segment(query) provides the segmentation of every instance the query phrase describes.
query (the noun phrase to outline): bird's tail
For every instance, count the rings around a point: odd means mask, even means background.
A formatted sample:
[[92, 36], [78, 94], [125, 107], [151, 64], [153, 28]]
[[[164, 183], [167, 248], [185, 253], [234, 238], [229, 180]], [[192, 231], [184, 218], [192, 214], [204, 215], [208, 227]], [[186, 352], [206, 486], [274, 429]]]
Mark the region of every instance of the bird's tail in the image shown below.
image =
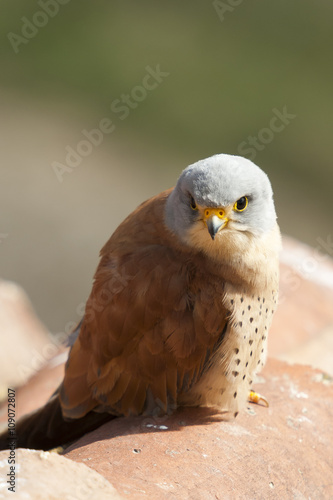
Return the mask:
[[13, 446], [16, 448], [29, 448], [47, 450], [70, 442], [80, 437], [87, 432], [95, 429], [109, 420], [116, 417], [106, 413], [97, 413], [92, 411], [83, 417], [78, 419], [66, 420], [63, 417], [59, 400], [57, 393], [50, 399], [46, 405], [35, 411], [21, 418], [16, 424], [15, 435], [8, 435], [7, 431], [0, 435], [0, 450], [7, 449]]

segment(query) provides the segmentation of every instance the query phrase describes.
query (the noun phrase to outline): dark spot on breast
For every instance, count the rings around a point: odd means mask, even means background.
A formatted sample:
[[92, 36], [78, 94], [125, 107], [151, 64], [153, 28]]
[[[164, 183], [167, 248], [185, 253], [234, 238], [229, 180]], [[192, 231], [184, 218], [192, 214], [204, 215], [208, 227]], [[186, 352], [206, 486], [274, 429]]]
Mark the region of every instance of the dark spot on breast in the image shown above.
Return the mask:
[[265, 303], [265, 298], [263, 298], [263, 303]]
[[248, 310], [252, 309], [251, 308], [251, 305], [248, 305]]
[[261, 310], [260, 312], [259, 310], [259, 316], [263, 315], [262, 314]]
[[260, 297], [258, 295], [258, 301], [260, 301]]
[[233, 396], [235, 399], [237, 396], [237, 392], [235, 392]]
[[234, 300], [232, 298], [230, 302], [231, 304], [232, 306], [234, 304]]
[[251, 351], [250, 354], [251, 358], [253, 354], [253, 351]]
[[264, 353], [264, 349], [262, 349], [261, 352]]
[[238, 323], [241, 328], [242, 326], [242, 322], [240, 322]]
[[242, 315], [246, 314], [245, 313], [244, 309], [242, 312]]
[[240, 300], [241, 302], [242, 304], [244, 300], [242, 296]]
[[249, 345], [251, 346], [253, 344], [253, 340], [249, 340]]
[[237, 417], [239, 412], [235, 412], [234, 414], [234, 418], [236, 418]]
[[248, 363], [247, 361], [245, 366], [248, 367]]
[[259, 365], [261, 361], [260, 362], [260, 358], [257, 364]]
[[253, 381], [254, 380], [250, 380], [249, 384], [252, 385]]
[[220, 393], [222, 396], [225, 391], [224, 387], [223, 389], [220, 390]]
[[253, 317], [250, 318], [250, 323], [254, 322], [253, 321]]
[[243, 375], [243, 380], [245, 380], [246, 376], [247, 375]]
[[235, 371], [232, 372], [232, 373], [234, 377], [237, 377], [239, 374], [239, 372]]
[[239, 348], [235, 348], [235, 350], [234, 350], [237, 355], [239, 352]]
[[240, 359], [236, 359], [235, 364], [236, 362], [237, 367], [239, 365], [241, 360]]
[[258, 328], [255, 328], [255, 333], [258, 333]]

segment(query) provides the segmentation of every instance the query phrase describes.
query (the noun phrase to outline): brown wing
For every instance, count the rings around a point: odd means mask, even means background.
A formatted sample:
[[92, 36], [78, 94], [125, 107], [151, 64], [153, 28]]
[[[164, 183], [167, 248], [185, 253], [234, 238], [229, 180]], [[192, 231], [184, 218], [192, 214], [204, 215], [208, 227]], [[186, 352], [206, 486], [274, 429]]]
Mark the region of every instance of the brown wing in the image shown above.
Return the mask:
[[225, 325], [226, 313], [222, 305], [222, 285], [215, 283], [213, 277], [205, 275], [202, 263], [175, 242], [175, 237], [168, 232], [163, 223], [163, 210], [168, 191], [142, 205], [122, 223], [102, 250], [102, 258], [95, 275], [94, 285], [86, 306], [86, 310], [79, 335], [71, 350], [60, 395], [64, 416], [71, 418], [80, 418], [92, 409], [121, 415], [151, 413], [159, 409], [166, 411], [176, 406], [178, 392], [184, 390], [198, 378]]

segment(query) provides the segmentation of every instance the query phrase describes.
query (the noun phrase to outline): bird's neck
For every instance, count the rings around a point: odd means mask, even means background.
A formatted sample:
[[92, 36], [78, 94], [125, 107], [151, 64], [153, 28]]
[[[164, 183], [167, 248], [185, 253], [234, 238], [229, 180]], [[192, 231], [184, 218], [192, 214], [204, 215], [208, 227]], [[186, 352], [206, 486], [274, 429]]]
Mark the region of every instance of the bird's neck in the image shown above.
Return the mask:
[[207, 246], [204, 252], [207, 264], [209, 270], [216, 275], [221, 275], [227, 282], [236, 286], [243, 286], [245, 283], [252, 288], [261, 289], [265, 289], [270, 280], [278, 281], [278, 258], [281, 245], [281, 237], [277, 223], [273, 229], [259, 236], [242, 233], [222, 236], [219, 240], [210, 242]]

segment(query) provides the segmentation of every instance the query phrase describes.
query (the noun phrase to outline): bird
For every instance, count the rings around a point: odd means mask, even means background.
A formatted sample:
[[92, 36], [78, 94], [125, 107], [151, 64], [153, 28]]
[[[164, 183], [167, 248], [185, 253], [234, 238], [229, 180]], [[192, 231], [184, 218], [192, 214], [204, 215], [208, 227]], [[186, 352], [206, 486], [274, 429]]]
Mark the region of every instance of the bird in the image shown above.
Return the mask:
[[[18, 421], [16, 434], [17, 446], [47, 449], [72, 441], [111, 418], [141, 415], [157, 416], [174, 412], [179, 406], [212, 407], [234, 419], [244, 407], [251, 391], [254, 377], [265, 364], [267, 353], [267, 335], [278, 300], [280, 234], [270, 181], [266, 173], [251, 161], [243, 157], [225, 154], [217, 154], [192, 164], [183, 170], [175, 186], [145, 201], [120, 224], [102, 249], [91, 292], [87, 301], [83, 318], [71, 336], [71, 346], [62, 383], [47, 405]], [[0, 447], [6, 446], [3, 434], [0, 439]]]

